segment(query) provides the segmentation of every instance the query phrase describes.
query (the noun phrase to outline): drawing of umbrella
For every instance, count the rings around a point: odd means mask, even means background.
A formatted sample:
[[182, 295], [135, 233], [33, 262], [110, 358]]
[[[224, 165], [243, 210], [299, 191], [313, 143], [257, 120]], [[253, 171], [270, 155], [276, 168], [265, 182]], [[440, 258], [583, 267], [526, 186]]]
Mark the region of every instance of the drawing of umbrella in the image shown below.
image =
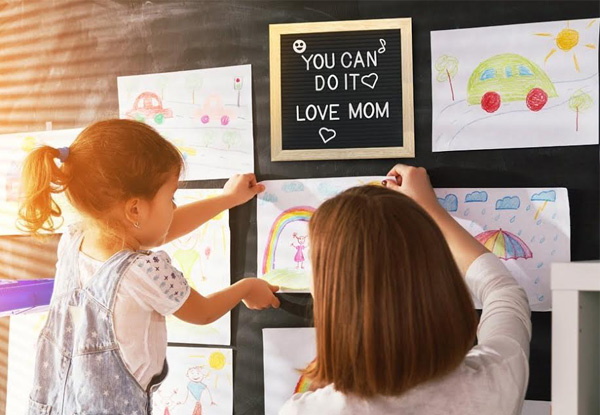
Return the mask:
[[533, 256], [532, 252], [523, 240], [522, 240], [517, 236], [500, 228], [497, 230], [491, 230], [478, 234], [475, 238], [493, 253], [501, 259], [505, 260], [521, 258], [532, 258]]

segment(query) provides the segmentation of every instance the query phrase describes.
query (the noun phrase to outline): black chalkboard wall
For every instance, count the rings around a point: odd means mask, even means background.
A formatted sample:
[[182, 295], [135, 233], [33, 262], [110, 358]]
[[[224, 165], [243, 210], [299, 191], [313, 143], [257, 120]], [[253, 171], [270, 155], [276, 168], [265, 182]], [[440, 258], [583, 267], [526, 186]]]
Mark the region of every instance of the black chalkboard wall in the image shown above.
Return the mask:
[[[254, 109], [255, 169], [259, 179], [303, 178], [385, 174], [395, 160], [374, 160], [287, 162], [270, 162], [269, 67], [269, 24], [402, 17], [412, 17], [415, 112], [416, 157], [405, 162], [427, 167], [435, 187], [567, 187], [571, 205], [572, 259], [576, 261], [599, 258], [599, 167], [598, 146], [547, 148], [439, 153], [431, 153], [431, 101], [430, 30], [523, 23], [592, 17], [599, 14], [598, 2], [551, 1], [439, 2], [368, 1], [268, 2], [230, 1], [141, 2], [98, 0], [94, 1], [37, 2], [25, 1], [0, 4], [0, 39], [4, 45], [0, 81], [0, 132], [44, 129], [45, 121], [53, 120], [55, 129], [79, 127], [98, 119], [118, 116], [116, 76], [245, 64], [252, 64]], [[263, 413], [262, 328], [309, 326], [310, 320], [281, 310], [255, 312], [240, 306], [232, 313], [232, 345], [234, 349], [234, 412], [238, 415]], [[232, 281], [256, 274], [256, 203], [252, 202], [231, 211]], [[551, 313], [533, 313], [533, 338], [531, 346], [531, 377], [526, 399], [550, 400], [550, 379]], [[190, 182], [188, 187], [211, 187], [225, 182]], [[294, 301], [309, 304], [308, 296], [293, 296]], [[3, 25], [12, 25], [11, 31], [5, 31]]]

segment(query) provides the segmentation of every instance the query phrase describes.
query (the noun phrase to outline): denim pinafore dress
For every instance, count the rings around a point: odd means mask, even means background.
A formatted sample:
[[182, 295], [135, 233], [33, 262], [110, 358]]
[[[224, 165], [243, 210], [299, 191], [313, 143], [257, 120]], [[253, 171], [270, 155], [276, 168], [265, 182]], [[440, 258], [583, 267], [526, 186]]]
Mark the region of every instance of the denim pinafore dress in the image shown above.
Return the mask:
[[168, 368], [165, 360], [162, 371], [154, 377], [147, 389], [143, 388], [125, 366], [115, 335], [113, 314], [117, 289], [126, 271], [140, 255], [148, 255], [148, 251], [120, 251], [105, 262], [86, 285], [81, 286], [78, 268], [78, 256], [83, 234], [70, 240], [57, 270], [53, 297], [49, 310], [47, 321], [40, 334], [37, 345], [34, 385], [30, 395], [28, 415], [142, 415], [151, 413], [151, 396], [166, 376]]

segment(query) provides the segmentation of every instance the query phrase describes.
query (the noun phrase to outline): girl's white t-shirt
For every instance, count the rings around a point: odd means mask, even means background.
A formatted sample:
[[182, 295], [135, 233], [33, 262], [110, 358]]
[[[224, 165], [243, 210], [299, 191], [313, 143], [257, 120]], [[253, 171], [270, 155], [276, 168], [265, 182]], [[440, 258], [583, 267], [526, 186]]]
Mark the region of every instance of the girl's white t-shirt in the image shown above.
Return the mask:
[[[167, 349], [167, 333], [165, 317], [174, 313], [180, 308], [189, 296], [190, 289], [183, 274], [172, 265], [169, 256], [163, 250], [141, 256], [127, 269], [117, 289], [113, 315], [115, 334], [124, 364], [143, 389], [146, 389], [153, 377], [162, 371]], [[87, 284], [105, 262], [91, 258], [80, 251], [78, 257], [80, 282], [81, 286]], [[73, 225], [63, 234], [59, 243], [57, 270], [68, 242], [78, 236], [82, 230], [79, 225]]]
[[316, 414], [339, 415], [354, 414], [367, 415], [392, 414], [415, 415], [516, 415], [521, 413], [529, 376], [528, 358], [531, 335], [530, 307], [525, 293], [498, 258], [490, 252], [482, 255], [473, 262], [466, 273], [466, 282], [473, 294], [483, 302], [482, 313], [477, 334], [479, 344], [471, 349], [460, 366], [452, 373], [440, 379], [419, 385], [400, 396], [379, 396], [369, 399], [363, 399], [336, 391], [333, 384], [315, 391], [296, 394], [280, 409], [279, 415], [305, 415]]

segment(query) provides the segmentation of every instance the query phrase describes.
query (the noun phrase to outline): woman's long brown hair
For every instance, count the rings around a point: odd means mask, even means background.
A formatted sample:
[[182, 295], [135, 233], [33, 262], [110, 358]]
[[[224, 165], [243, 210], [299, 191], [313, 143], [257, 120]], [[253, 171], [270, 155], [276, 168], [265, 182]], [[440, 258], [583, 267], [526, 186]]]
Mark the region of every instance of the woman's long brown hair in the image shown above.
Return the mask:
[[312, 217], [309, 227], [313, 273], [314, 319], [317, 341], [317, 358], [305, 373], [317, 385], [333, 384], [337, 390], [362, 397], [378, 395], [399, 395], [419, 384], [448, 374], [458, 366], [475, 342], [477, 317], [470, 294], [440, 230], [431, 217], [409, 197], [381, 187], [364, 186], [348, 190], [322, 204]]

